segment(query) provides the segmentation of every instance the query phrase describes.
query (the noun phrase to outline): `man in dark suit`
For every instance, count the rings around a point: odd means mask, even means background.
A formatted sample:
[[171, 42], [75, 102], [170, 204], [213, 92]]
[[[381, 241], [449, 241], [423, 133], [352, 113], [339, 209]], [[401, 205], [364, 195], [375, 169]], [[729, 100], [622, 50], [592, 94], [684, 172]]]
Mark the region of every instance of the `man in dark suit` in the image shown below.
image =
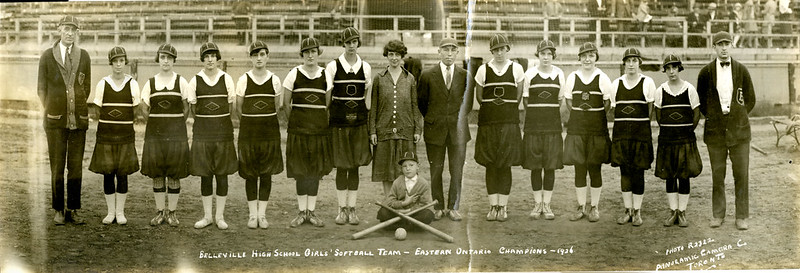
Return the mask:
[[703, 29], [707, 29], [707, 22], [711, 22], [711, 33], [715, 33], [726, 30], [728, 26], [728, 23], [714, 22], [720, 20], [726, 20], [728, 19], [724, 12], [717, 11], [717, 4], [713, 2], [709, 4], [707, 13], [701, 17], [701, 21]]
[[712, 198], [713, 218], [710, 225], [713, 229], [722, 225], [726, 213], [725, 182], [727, 158], [730, 157], [735, 189], [736, 227], [740, 230], [745, 230], [749, 227], [745, 221], [749, 216], [749, 155], [751, 135], [751, 131], [748, 117], [755, 104], [755, 98], [754, 89], [748, 69], [743, 65], [730, 57], [732, 36], [726, 32], [718, 32], [713, 37], [713, 45], [717, 58], [702, 68], [698, 76], [697, 90], [700, 101], [700, 111], [705, 116], [704, 135], [704, 141], [707, 145], [711, 164], [713, 185]]
[[[609, 9], [609, 4], [608, 0], [587, 0], [587, 4], [586, 6], [590, 17], [597, 18], [607, 18]], [[601, 27], [601, 33], [609, 31], [609, 20], [599, 20]], [[605, 34], [601, 34], [602, 42], [603, 46], [611, 46], [607, 44], [610, 40], [609, 35]], [[596, 20], [591, 20], [589, 28], [593, 32], [596, 28]]]
[[[54, 223], [61, 226], [66, 222], [83, 225], [84, 221], [76, 211], [81, 208], [82, 163], [85, 146], [86, 131], [88, 127], [88, 118], [87, 97], [90, 92], [91, 62], [87, 51], [79, 48], [74, 42], [79, 35], [79, 23], [75, 17], [68, 15], [60, 20], [58, 26], [60, 40], [43, 52], [40, 58], [38, 76], [38, 94], [44, 109], [44, 125], [48, 146], [49, 161], [51, 169], [52, 207], [55, 211]], [[67, 169], [66, 214], [64, 210], [64, 173], [65, 164]]]
[[[465, 160], [466, 144], [471, 138], [467, 123], [467, 114], [472, 108], [472, 96], [467, 94], [467, 71], [454, 65], [454, 61], [459, 52], [456, 40], [449, 38], [444, 38], [440, 43], [438, 52], [442, 60], [436, 66], [423, 71], [419, 78], [417, 89], [419, 109], [425, 120], [424, 131], [424, 138], [431, 171], [431, 177], [432, 197], [439, 202], [435, 206], [434, 216], [438, 221], [445, 213], [452, 221], [459, 221], [463, 218], [458, 211], [461, 192], [462, 173]], [[449, 160], [450, 185], [449, 183], [448, 201], [445, 208], [442, 177], [444, 166], [445, 152]]]

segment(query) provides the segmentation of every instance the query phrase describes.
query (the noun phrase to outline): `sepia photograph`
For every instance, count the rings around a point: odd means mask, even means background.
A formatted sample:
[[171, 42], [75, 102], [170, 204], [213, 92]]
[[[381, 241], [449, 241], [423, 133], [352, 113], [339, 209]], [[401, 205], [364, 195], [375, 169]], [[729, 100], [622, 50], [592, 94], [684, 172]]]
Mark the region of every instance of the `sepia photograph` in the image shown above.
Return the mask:
[[84, 1], [3, 1], [0, 10], [0, 272], [511, 272], [755, 270], [800, 270], [800, 0], [136, 0]]

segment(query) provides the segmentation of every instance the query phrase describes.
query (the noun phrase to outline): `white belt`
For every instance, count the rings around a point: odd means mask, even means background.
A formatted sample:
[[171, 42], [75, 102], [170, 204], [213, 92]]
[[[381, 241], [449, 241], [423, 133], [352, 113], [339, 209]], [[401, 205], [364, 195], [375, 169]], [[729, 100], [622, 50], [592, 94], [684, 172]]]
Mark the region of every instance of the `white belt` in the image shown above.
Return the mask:
[[311, 88], [296, 88], [298, 89], [294, 89], [293, 92], [311, 92], [315, 93], [326, 94], [326, 91], [321, 89]]
[[227, 113], [223, 114], [212, 115], [200, 114], [196, 114], [195, 116], [197, 117], [208, 118], [223, 117], [230, 116], [230, 113]]
[[242, 116], [249, 117], [264, 117], [275, 116], [276, 114], [277, 113], [260, 114], [248, 114], [242, 113]]
[[184, 115], [182, 114], [172, 114], [162, 113], [158, 113], [154, 114], [153, 113], [149, 114], [149, 117], [184, 117]]
[[560, 85], [558, 84], [533, 84], [535, 85], [530, 85], [529, 89], [530, 88], [544, 88], [548, 87], [553, 88], [560, 88]]
[[322, 105], [304, 104], [292, 104], [292, 107], [308, 108], [317, 109], [324, 109], [328, 106]]
[[165, 91], [167, 92], [163, 92], [151, 93], [150, 97], [163, 96], [176, 96], [181, 97], [181, 94], [177, 92], [169, 91]]
[[558, 107], [561, 105], [557, 104], [540, 103], [538, 104], [527, 104], [527, 107]]
[[133, 107], [133, 104], [131, 103], [103, 103], [102, 106], [104, 107], [108, 106], [109, 107]]
[[352, 101], [357, 100], [363, 100], [366, 98], [362, 97], [344, 97], [332, 96], [332, 99], [339, 100], [348, 100]]
[[227, 98], [228, 96], [229, 95], [220, 94], [218, 95], [203, 95], [197, 96], [198, 99], [203, 98], [216, 98], [220, 97]]
[[484, 87], [495, 86], [507, 86], [516, 87], [516, 83], [500, 82], [502, 83], [486, 83], [485, 82]]
[[244, 96], [245, 98], [252, 97], [275, 97], [275, 95], [273, 94], [249, 94]]
[[686, 107], [691, 108], [691, 105], [685, 104], [676, 104], [672, 105], [662, 105], [661, 108], [663, 109], [667, 108], [671, 108]]
[[366, 83], [366, 80], [334, 80], [334, 84], [339, 83]]
[[621, 101], [616, 101], [616, 104], [647, 104], [647, 102], [646, 101], [632, 100], [623, 100]]
[[[497, 99], [484, 99], [480, 102], [485, 103], [490, 103], [495, 101]], [[517, 100], [503, 99], [501, 100], [505, 102], [506, 103], [517, 103]]]
[[573, 107], [570, 109], [578, 111], [603, 111], [606, 109], [602, 108], [591, 108], [585, 109], [578, 107]]
[[618, 121], [650, 121], [650, 119], [648, 118], [616, 118], [613, 120]]
[[100, 119], [99, 121], [100, 123], [117, 124], [133, 124], [133, 121], [115, 121]]
[[661, 127], [684, 127], [693, 126], [693, 124], [660, 124]]
[[[602, 97], [603, 93], [602, 92], [596, 91], [589, 91], [588, 93], [592, 95], [601, 95]], [[577, 90], [572, 92], [573, 96], [575, 94], [581, 94], [584, 92], [582, 91], [577, 91]]]

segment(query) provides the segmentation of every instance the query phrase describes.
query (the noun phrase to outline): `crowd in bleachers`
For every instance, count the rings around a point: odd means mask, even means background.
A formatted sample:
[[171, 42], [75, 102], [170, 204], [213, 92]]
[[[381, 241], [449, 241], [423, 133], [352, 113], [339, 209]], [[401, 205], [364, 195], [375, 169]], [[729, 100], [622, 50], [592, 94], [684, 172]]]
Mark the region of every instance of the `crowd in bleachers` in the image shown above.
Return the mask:
[[[762, 47], [796, 47], [798, 27], [797, 15], [800, 10], [800, 0], [477, 0], [472, 11], [490, 21], [503, 20], [500, 28], [513, 36], [515, 32], [542, 32], [545, 28], [552, 32], [592, 39], [597, 26], [603, 32], [601, 45], [608, 45], [611, 39], [617, 39], [613, 46], [624, 46], [633, 39], [633, 44], [639, 43], [636, 32], [682, 34], [685, 24], [690, 34], [688, 43], [690, 47], [707, 47], [706, 36], [720, 30], [726, 30], [735, 34], [734, 46], [755, 48]], [[180, 14], [200, 21], [180, 23], [173, 20], [171, 28], [175, 30], [187, 29], [202, 31], [210, 23], [201, 21], [208, 16], [214, 16], [214, 30], [230, 30], [230, 37], [236, 36], [240, 44], [244, 44], [254, 15], [275, 15], [290, 16], [286, 21], [286, 31], [310, 29], [308, 16], [317, 16], [319, 22], [314, 24], [314, 30], [321, 30], [320, 39], [323, 44], [330, 45], [326, 30], [338, 29], [354, 22], [339, 15], [358, 15], [358, 0], [284, 0], [240, 1], [182, 1], [51, 2], [22, 2], [1, 4], [0, 19], [4, 32], [15, 30], [15, 24], [19, 24], [20, 31], [32, 31], [38, 29], [34, 19], [49, 18], [62, 13], [94, 15], [98, 18], [126, 18], [147, 17], [146, 30], [165, 29], [165, 24], [156, 20]], [[445, 16], [464, 17], [468, 10], [469, 0], [443, 0]], [[473, 30], [497, 31], [494, 22], [486, 22], [483, 26], [479, 23], [473, 24]], [[453, 25], [453, 32], [466, 32], [466, 18]], [[258, 22], [257, 28], [276, 29], [277, 22]], [[138, 30], [140, 23], [133, 20], [129, 25], [120, 26], [120, 30]], [[670, 39], [665, 46], [681, 47], [680, 39]], [[93, 26], [90, 19], [85, 29], [108, 29], [108, 26]], [[108, 20], [98, 19], [100, 24], [108, 24]], [[534, 38], [541, 38], [542, 34], [536, 34]]]

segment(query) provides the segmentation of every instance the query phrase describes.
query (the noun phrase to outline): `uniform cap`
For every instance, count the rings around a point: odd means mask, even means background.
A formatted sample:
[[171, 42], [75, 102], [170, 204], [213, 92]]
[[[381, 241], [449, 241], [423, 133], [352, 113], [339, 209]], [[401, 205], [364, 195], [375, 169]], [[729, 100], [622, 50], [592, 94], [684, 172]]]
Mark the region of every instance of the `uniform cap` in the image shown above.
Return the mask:
[[261, 50], [262, 49], [266, 49], [267, 53], [269, 53], [268, 45], [265, 42], [261, 41], [254, 41], [249, 47], [249, 54], [253, 54], [253, 53]]
[[409, 160], [411, 160], [418, 163], [419, 162], [417, 157], [415, 153], [413, 152], [404, 152], [400, 159], [399, 158], [398, 164], [401, 165], [406, 161]]
[[726, 41], [731, 42], [732, 40], [730, 33], [723, 31], [721, 31], [714, 34], [713, 39], [713, 44], [715, 45], [720, 42]]
[[593, 51], [597, 52], [597, 48], [593, 43], [589, 42], [586, 42], [580, 46], [578, 55], [580, 56], [580, 55], [585, 53], [588, 52]]
[[554, 53], [556, 49], [554, 42], [550, 40], [542, 40], [537, 46], [537, 56], [538, 54], [538, 53], [548, 49], [552, 50]]
[[319, 43], [316, 38], [310, 37], [306, 38], [301, 41], [301, 46], [300, 51], [301, 53], [305, 51], [316, 47], [321, 55], [322, 51], [319, 47], [320, 47]]
[[505, 35], [501, 34], [494, 34], [490, 39], [490, 51], [501, 47], [507, 46], [511, 47], [508, 39]]
[[116, 46], [110, 50], [108, 54], [108, 58], [109, 62], [113, 61], [114, 58], [121, 57], [126, 57], [127, 60], [127, 56], [126, 51], [123, 47], [117, 46]]
[[79, 29], [79, 24], [78, 19], [71, 15], [66, 15], [59, 20], [58, 27], [59, 27], [62, 25], [71, 25]]
[[158, 62], [159, 58], [159, 54], [166, 54], [171, 56], [176, 59], [177, 57], [177, 50], [170, 44], [163, 44], [158, 48], [155, 61]]
[[347, 27], [342, 31], [341, 36], [341, 41], [344, 43], [349, 41], [353, 39], [358, 39], [360, 38], [360, 34], [358, 30], [356, 28], [352, 27]]
[[624, 52], [622, 60], [624, 61], [626, 59], [630, 57], [637, 57], [641, 58], [641, 55], [639, 50], [635, 48], [629, 48]]
[[212, 51], [216, 51], [219, 52], [219, 48], [218, 47], [215, 43], [211, 42], [207, 42], [203, 44], [202, 44], [200, 48], [200, 55], [201, 57], [207, 53]]
[[458, 47], [457, 41], [455, 39], [451, 38], [444, 38], [440, 41], [439, 48], [450, 46]]
[[673, 65], [680, 65], [682, 64], [681, 59], [677, 56], [673, 54], [669, 54], [671, 55], [666, 56], [663, 62], [662, 67], [664, 67], [664, 68], [668, 65], [672, 64]]

